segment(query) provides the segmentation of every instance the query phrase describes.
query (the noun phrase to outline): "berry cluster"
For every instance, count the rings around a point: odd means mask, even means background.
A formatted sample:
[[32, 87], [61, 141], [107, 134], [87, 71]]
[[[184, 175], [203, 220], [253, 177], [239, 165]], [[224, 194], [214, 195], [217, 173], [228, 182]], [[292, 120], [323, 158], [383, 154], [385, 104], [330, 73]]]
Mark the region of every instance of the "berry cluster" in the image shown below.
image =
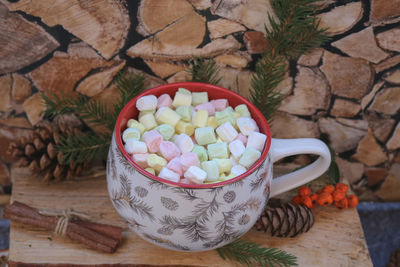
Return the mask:
[[356, 207], [359, 203], [357, 196], [351, 194], [347, 195], [349, 187], [348, 185], [340, 182], [335, 185], [327, 185], [322, 188], [314, 193], [311, 190], [308, 186], [303, 186], [298, 189], [298, 195], [294, 196], [291, 202], [295, 205], [302, 204], [309, 208], [313, 208], [318, 205], [323, 206], [328, 206], [333, 204], [339, 209], [345, 210], [349, 207]]

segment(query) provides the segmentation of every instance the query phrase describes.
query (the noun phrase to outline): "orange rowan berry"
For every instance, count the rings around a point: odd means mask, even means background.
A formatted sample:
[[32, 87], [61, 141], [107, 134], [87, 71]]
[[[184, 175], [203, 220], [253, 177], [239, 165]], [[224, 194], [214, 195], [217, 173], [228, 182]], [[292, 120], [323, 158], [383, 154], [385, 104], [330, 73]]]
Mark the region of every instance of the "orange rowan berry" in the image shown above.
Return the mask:
[[297, 195], [295, 196], [294, 196], [292, 200], [292, 204], [297, 205], [301, 204], [302, 203], [301, 196]]
[[348, 202], [347, 198], [345, 198], [340, 200], [336, 202], [335, 201], [335, 206], [339, 209], [344, 210], [348, 208]]
[[312, 206], [312, 201], [310, 197], [308, 196], [301, 196], [301, 204], [305, 205], [306, 206], [311, 209], [313, 205]]
[[314, 193], [310, 195], [310, 198], [312, 202], [312, 208], [313, 208], [317, 205], [317, 201], [318, 195], [315, 193]]
[[340, 190], [344, 192], [346, 194], [349, 188], [350, 187], [346, 184], [340, 182], [336, 184], [336, 190]]
[[351, 207], [356, 207], [358, 205], [359, 201], [357, 196], [353, 195], [348, 195], [347, 198], [348, 202], [348, 206]]
[[335, 201], [336, 202], [341, 200], [345, 198], [346, 198], [346, 194], [342, 191], [337, 189], [332, 193], [333, 201]]
[[335, 186], [331, 185], [327, 185], [323, 187], [322, 192], [328, 193], [332, 194], [335, 189]]
[[323, 206], [327, 206], [331, 204], [332, 204], [333, 200], [332, 195], [328, 193], [323, 192], [319, 194], [317, 200], [317, 204]]
[[303, 196], [307, 196], [311, 195], [311, 191], [309, 187], [307, 186], [303, 186], [299, 188], [298, 191], [298, 195]]
[[323, 191], [323, 189], [320, 189], [316, 191], [317, 196], [318, 195], [322, 193]]

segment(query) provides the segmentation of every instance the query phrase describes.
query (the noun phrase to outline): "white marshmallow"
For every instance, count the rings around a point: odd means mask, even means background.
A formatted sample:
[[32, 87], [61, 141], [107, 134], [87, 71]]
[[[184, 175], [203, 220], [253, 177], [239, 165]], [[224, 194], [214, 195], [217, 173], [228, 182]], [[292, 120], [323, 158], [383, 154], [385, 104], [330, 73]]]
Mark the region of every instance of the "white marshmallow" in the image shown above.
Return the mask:
[[233, 157], [238, 158], [242, 155], [245, 150], [245, 147], [243, 143], [239, 140], [235, 140], [230, 143], [229, 144], [229, 149]]
[[243, 135], [247, 136], [252, 132], [259, 132], [259, 128], [258, 128], [257, 124], [254, 119], [247, 117], [241, 117], [237, 119], [237, 126], [238, 126], [240, 131]]
[[237, 164], [239, 165], [234, 165], [231, 170], [231, 174], [235, 176], [238, 176], [242, 174], [247, 171], [246, 168], [241, 165]]
[[125, 129], [122, 135], [122, 138], [124, 142], [127, 142], [129, 140], [139, 140], [141, 135], [140, 130], [139, 130], [135, 128], [129, 128]]
[[239, 158], [236, 158], [232, 155], [231, 154], [229, 158], [233, 166], [238, 164], [238, 162]]
[[238, 133], [236, 130], [229, 121], [228, 121], [224, 123], [217, 128], [216, 127], [216, 132], [221, 139], [225, 142], [230, 142], [234, 140], [238, 134]]
[[207, 176], [207, 172], [196, 166], [192, 166], [184, 173], [184, 177], [189, 180], [197, 184], [202, 184], [206, 178]]
[[124, 147], [127, 152], [127, 153], [132, 154], [143, 153], [147, 153], [147, 147], [145, 143], [140, 141], [134, 140], [127, 140], [127, 141]]
[[179, 182], [180, 178], [180, 175], [177, 173], [165, 167], [163, 167], [160, 172], [158, 176], [161, 178], [171, 181], [175, 182]]
[[178, 135], [175, 137], [174, 137], [173, 141], [178, 147], [181, 151], [183, 153], [191, 152], [193, 150], [194, 146], [193, 140], [187, 135], [183, 133], [179, 135]]
[[267, 137], [266, 135], [258, 132], [251, 132], [248, 137], [248, 141], [246, 147], [247, 148], [254, 148], [260, 152], [262, 152], [266, 141]]
[[139, 111], [151, 110], [156, 109], [157, 105], [157, 97], [153, 95], [149, 95], [141, 97], [136, 101], [136, 106]]

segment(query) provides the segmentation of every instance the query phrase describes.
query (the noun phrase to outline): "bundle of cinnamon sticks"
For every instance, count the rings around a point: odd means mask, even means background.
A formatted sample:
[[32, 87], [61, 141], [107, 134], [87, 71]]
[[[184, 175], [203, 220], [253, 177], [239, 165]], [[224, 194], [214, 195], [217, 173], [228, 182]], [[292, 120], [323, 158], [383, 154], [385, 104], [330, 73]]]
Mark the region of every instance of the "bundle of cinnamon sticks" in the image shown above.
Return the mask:
[[[65, 234], [71, 239], [79, 242], [93, 249], [96, 249], [104, 252], [111, 253], [115, 252], [122, 240], [122, 228], [119, 227], [85, 221], [77, 219], [73, 219], [68, 222]], [[26, 225], [30, 225], [42, 228], [50, 231], [54, 231], [57, 225], [58, 219], [56, 216], [46, 216], [41, 214], [38, 210], [18, 201], [14, 201], [13, 203], [6, 206], [4, 210], [4, 217], [9, 219]]]

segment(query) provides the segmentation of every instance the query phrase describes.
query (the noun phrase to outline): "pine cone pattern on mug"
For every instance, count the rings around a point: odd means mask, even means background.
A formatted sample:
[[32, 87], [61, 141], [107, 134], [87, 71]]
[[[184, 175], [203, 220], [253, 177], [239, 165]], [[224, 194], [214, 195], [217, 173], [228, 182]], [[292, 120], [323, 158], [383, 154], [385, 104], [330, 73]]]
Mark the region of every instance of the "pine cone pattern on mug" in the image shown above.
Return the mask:
[[298, 205], [296, 206], [290, 203], [286, 203], [279, 199], [270, 199], [267, 205], [254, 227], [258, 230], [263, 231], [272, 236], [283, 237], [294, 237], [301, 233], [306, 232], [313, 226], [314, 222], [314, 215], [311, 209], [303, 205]]
[[55, 148], [62, 136], [66, 136], [70, 133], [80, 131], [83, 126], [75, 118], [68, 115], [63, 115], [55, 118], [53, 122], [46, 121], [42, 121], [35, 126], [29, 138], [22, 137], [16, 142], [10, 143], [7, 152], [15, 158], [17, 167], [28, 167], [33, 174], [42, 176], [43, 181], [46, 182], [53, 179], [57, 181], [65, 179], [70, 179], [80, 174], [84, 168], [84, 164], [77, 164], [73, 162], [67, 165], [63, 164], [62, 159], [63, 156], [61, 152], [57, 152]]

